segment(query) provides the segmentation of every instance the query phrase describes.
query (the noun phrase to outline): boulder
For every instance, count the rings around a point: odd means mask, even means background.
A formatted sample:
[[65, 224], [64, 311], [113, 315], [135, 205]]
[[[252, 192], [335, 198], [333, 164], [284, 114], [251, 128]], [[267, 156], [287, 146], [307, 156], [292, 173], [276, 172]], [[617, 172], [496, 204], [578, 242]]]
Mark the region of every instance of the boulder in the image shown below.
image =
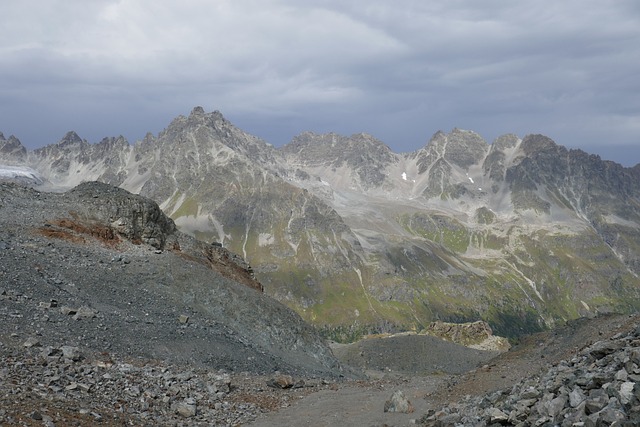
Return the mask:
[[415, 409], [409, 400], [405, 396], [403, 392], [398, 390], [394, 392], [390, 399], [385, 402], [384, 408], [384, 412], [409, 413], [413, 413]]

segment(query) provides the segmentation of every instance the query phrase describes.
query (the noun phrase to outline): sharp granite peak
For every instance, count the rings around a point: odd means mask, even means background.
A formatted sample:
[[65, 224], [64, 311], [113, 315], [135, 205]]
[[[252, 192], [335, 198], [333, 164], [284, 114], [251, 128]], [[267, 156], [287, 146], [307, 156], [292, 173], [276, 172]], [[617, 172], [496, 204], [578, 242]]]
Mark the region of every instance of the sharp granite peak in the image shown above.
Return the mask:
[[449, 133], [437, 132], [424, 147], [410, 153], [396, 153], [373, 136], [302, 133], [279, 149], [231, 124], [219, 111], [208, 113], [198, 106], [187, 116], [178, 116], [162, 132], [131, 145], [122, 137], [106, 139], [91, 145], [70, 131], [59, 143], [28, 152], [16, 138], [0, 136], [0, 160], [3, 180], [19, 176], [41, 188], [67, 189], [86, 181], [99, 180], [154, 199], [181, 230], [207, 242], [217, 242], [248, 260], [267, 293], [292, 308], [334, 338], [346, 341], [367, 332], [400, 329], [419, 329], [433, 321], [487, 321], [498, 334], [511, 336], [549, 327], [569, 319], [605, 312], [630, 312], [640, 307], [640, 164], [630, 169], [579, 150], [568, 150], [543, 135], [503, 135], [490, 144], [474, 132], [455, 128]]

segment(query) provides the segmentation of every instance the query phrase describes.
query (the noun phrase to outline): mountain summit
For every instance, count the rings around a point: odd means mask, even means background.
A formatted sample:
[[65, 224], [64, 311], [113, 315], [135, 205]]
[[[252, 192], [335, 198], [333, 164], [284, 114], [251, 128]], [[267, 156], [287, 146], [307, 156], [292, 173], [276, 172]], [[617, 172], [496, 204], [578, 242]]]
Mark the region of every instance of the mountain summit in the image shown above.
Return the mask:
[[420, 329], [433, 320], [455, 321], [486, 320], [498, 335], [514, 335], [545, 328], [565, 320], [605, 312], [630, 312], [640, 307], [640, 168], [626, 168], [579, 150], [568, 150], [543, 135], [503, 135], [490, 144], [474, 132], [460, 129], [436, 133], [424, 147], [412, 153], [396, 154], [374, 136], [302, 133], [279, 150], [234, 126], [219, 112], [208, 113], [198, 106], [189, 115], [176, 117], [163, 132], [130, 146], [123, 138], [106, 138], [98, 144], [88, 144], [75, 134], [67, 134], [60, 143], [29, 152], [15, 138], [0, 137], [0, 162], [35, 169], [51, 187], [71, 187], [88, 180], [102, 181], [154, 199], [181, 230], [207, 242], [216, 242], [247, 259], [267, 292], [337, 339], [349, 339], [366, 332], [396, 329]]

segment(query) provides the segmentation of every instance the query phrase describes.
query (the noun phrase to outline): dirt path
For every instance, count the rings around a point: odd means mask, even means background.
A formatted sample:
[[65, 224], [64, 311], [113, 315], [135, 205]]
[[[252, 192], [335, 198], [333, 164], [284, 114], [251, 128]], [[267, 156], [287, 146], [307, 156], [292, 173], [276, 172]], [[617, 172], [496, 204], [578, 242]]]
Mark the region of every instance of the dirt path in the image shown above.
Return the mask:
[[[402, 426], [411, 425], [411, 420], [419, 418], [429, 409], [430, 405], [425, 396], [434, 392], [448, 380], [449, 376], [440, 375], [438, 376], [418, 377], [402, 380], [392, 380], [369, 383], [353, 383], [342, 386], [336, 390], [323, 390], [308, 396], [292, 405], [277, 412], [272, 412], [259, 419], [251, 425], [265, 427], [298, 426], [330, 427], [337, 426]], [[401, 390], [414, 406], [415, 411], [409, 414], [395, 413], [385, 413], [383, 409], [386, 402], [396, 390]]]

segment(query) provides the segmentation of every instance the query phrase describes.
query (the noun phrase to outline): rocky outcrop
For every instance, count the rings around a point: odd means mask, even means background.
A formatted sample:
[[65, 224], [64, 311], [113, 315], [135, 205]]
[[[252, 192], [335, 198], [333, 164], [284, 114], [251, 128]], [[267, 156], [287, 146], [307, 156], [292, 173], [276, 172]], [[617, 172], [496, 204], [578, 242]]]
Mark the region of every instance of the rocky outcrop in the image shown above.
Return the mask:
[[81, 199], [85, 202], [78, 205], [77, 210], [70, 212], [74, 219], [84, 222], [95, 222], [107, 224], [119, 234], [133, 242], [143, 242], [159, 249], [164, 249], [168, 238], [174, 234], [177, 230], [174, 222], [163, 213], [155, 202], [147, 198], [132, 194], [125, 190], [98, 182], [87, 182], [71, 190], [70, 196]]
[[437, 321], [430, 324], [420, 333], [431, 335], [442, 339], [473, 348], [479, 348], [484, 350], [505, 351], [509, 349], [510, 345], [507, 339], [495, 336], [489, 324], [483, 321], [467, 323], [452, 323]]
[[413, 413], [415, 409], [411, 403], [406, 397], [403, 392], [398, 390], [393, 393], [390, 399], [385, 402], [384, 408], [384, 412], [412, 413]]

